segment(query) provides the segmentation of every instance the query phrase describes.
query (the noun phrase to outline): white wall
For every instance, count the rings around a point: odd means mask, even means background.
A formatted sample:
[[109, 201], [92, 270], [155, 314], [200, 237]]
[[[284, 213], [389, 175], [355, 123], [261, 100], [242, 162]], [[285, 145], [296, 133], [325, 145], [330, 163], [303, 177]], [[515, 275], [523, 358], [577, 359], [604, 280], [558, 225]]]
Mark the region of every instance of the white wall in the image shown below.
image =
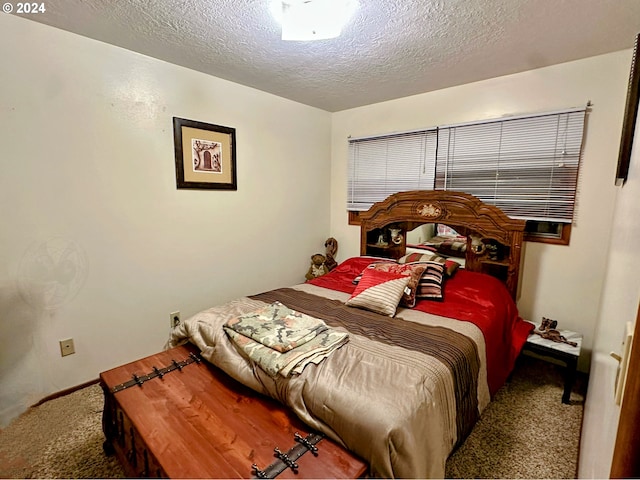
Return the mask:
[[609, 478], [620, 411], [614, 400], [614, 390], [618, 365], [609, 356], [609, 352], [622, 353], [622, 343], [627, 321], [635, 324], [640, 298], [640, 250], [636, 247], [640, 235], [640, 121], [637, 120], [628, 179], [623, 187], [618, 188], [614, 218], [611, 230], [612, 239], [610, 247], [600, 310], [598, 315], [593, 359], [591, 371], [600, 373], [591, 375], [586, 400], [579, 461], [579, 478]]
[[[340, 241], [339, 260], [358, 253], [359, 229], [347, 226], [346, 203], [347, 136], [389, 132], [580, 105], [592, 100], [580, 187], [578, 215], [570, 247], [527, 244], [520, 310], [525, 318], [554, 317], [565, 327], [585, 332], [585, 349], [605, 353], [618, 347], [624, 322], [635, 315], [638, 299], [638, 258], [633, 240], [638, 239], [638, 148], [629, 182], [622, 190], [613, 184], [631, 53], [626, 51], [332, 114], [12, 16], [0, 16], [0, 276], [0, 426], [44, 395], [96, 378], [100, 371], [160, 350], [167, 336], [169, 311], [180, 310], [183, 316], [236, 296], [302, 281], [311, 252], [320, 251], [328, 232]], [[171, 119], [173, 115], [237, 128], [238, 192], [176, 190]], [[60, 257], [67, 246], [76, 266], [84, 258], [86, 277], [71, 274]], [[74, 337], [77, 354], [60, 358], [57, 340]], [[589, 398], [604, 398], [609, 384], [591, 383]], [[599, 427], [585, 417], [585, 430]], [[292, 175], [314, 181], [291, 182]], [[41, 262], [49, 256], [56, 265]], [[321, 207], [331, 201], [331, 211]]]
[[[184, 319], [197, 311], [234, 297], [303, 281], [312, 253], [324, 250], [324, 240], [329, 236], [330, 122], [329, 113], [20, 18], [0, 14], [0, 342], [0, 426], [43, 396], [98, 377], [101, 371], [161, 350], [167, 337], [170, 311], [180, 310]], [[236, 127], [238, 191], [176, 190], [172, 116]], [[71, 337], [75, 339], [76, 354], [61, 358], [57, 341]]]
[[580, 367], [587, 370], [606, 269], [606, 254], [610, 241], [609, 232], [613, 216], [616, 192], [614, 181], [631, 54], [630, 50], [615, 53], [456, 87], [335, 113], [332, 122], [331, 235], [341, 242], [340, 259], [359, 253], [359, 227], [349, 226], [346, 212], [347, 152], [347, 137], [416, 129], [440, 125], [581, 106], [591, 101], [594, 105], [589, 115], [579, 187], [577, 214], [569, 246], [546, 245], [537, 243], [526, 243], [521, 296], [518, 305], [523, 318], [538, 320], [543, 316], [559, 320], [560, 327], [584, 332], [584, 354]]

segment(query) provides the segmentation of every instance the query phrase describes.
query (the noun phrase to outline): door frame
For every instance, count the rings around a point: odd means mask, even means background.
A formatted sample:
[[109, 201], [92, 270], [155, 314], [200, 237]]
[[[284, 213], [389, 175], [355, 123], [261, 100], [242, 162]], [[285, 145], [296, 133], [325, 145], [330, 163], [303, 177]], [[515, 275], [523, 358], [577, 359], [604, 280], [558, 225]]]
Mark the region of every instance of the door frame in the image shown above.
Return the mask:
[[638, 427], [640, 420], [640, 305], [636, 319], [627, 373], [626, 384], [623, 394], [619, 421], [610, 474], [610, 478], [640, 478], [640, 431]]

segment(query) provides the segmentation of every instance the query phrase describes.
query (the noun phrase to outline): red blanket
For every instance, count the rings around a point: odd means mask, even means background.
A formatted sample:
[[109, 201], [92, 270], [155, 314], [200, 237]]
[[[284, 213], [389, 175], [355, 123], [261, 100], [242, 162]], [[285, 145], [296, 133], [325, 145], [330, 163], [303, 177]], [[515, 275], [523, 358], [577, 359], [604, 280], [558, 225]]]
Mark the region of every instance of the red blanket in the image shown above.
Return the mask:
[[[524, 321], [519, 316], [516, 305], [503, 284], [496, 277], [460, 269], [444, 283], [444, 298], [442, 302], [424, 300], [418, 301], [414, 309], [441, 316], [474, 323], [483, 333], [485, 339], [487, 356], [487, 369], [489, 388], [492, 395], [503, 385], [514, 366], [515, 361], [532, 329], [532, 324]], [[308, 282], [315, 285], [351, 294], [357, 286], [351, 282], [369, 264], [383, 259], [372, 257], [353, 257], [340, 264], [331, 272]]]

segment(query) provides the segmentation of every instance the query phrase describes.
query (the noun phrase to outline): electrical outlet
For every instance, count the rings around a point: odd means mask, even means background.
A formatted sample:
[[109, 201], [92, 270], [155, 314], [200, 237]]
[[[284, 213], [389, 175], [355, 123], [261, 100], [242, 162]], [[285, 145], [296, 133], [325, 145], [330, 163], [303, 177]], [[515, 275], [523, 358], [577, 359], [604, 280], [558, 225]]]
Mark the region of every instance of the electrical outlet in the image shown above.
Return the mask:
[[76, 353], [75, 352], [74, 342], [72, 338], [67, 339], [59, 341], [61, 354], [62, 357], [69, 355]]
[[181, 320], [180, 319], [180, 313], [181, 312], [178, 311], [170, 313], [170, 327], [173, 328], [179, 325]]

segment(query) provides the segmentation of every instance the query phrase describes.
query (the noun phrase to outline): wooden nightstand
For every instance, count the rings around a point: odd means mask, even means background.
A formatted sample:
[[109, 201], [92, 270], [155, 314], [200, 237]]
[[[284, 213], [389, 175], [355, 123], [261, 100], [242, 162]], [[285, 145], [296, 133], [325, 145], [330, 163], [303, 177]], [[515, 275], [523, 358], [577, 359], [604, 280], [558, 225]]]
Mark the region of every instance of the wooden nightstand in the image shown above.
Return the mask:
[[[566, 343], [556, 342], [546, 339], [535, 333], [530, 334], [523, 348], [523, 351], [529, 351], [541, 356], [559, 361], [565, 364], [565, 381], [562, 402], [566, 404], [570, 403], [570, 397], [576, 375], [577, 363], [580, 354], [583, 335], [579, 333], [567, 330], [559, 330], [560, 334], [568, 340], [577, 344], [575, 347]], [[535, 326], [535, 330], [539, 328], [540, 324], [529, 322]]]

